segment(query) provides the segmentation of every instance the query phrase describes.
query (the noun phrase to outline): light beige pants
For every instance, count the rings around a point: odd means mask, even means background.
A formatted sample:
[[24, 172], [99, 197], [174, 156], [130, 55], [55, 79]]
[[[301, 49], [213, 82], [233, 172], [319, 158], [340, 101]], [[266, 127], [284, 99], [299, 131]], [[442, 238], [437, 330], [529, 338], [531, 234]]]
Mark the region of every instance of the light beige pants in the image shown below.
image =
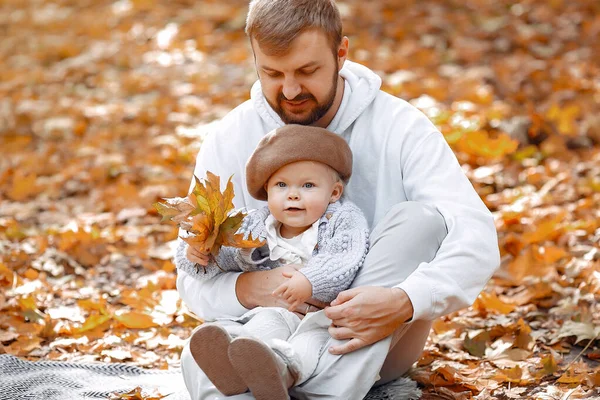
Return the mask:
[[[329, 399], [358, 400], [363, 399], [373, 385], [385, 383], [402, 376], [420, 356], [431, 327], [431, 321], [417, 321], [402, 326], [391, 336], [371, 345], [351, 353], [339, 356], [324, 352], [312, 377], [302, 384], [291, 389], [290, 394], [295, 399]], [[447, 232], [443, 217], [434, 208], [415, 202], [404, 202], [393, 207], [371, 232], [371, 248], [352, 286], [378, 286], [391, 287], [400, 283], [417, 268], [420, 263], [432, 260]], [[181, 362], [185, 382], [192, 400], [220, 399], [225, 398], [212, 384], [197, 365], [190, 353], [188, 344], [182, 351]], [[233, 399], [254, 399], [250, 392], [240, 395], [229, 397]], [[330, 337], [327, 347], [341, 342]]]

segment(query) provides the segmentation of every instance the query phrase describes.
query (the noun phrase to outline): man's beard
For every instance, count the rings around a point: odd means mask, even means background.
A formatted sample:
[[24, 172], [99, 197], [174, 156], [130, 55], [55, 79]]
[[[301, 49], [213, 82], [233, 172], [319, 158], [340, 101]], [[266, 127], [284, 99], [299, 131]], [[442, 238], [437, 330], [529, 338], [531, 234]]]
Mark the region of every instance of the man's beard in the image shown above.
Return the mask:
[[[311, 93], [301, 93], [293, 99], [286, 99], [282, 92], [280, 92], [277, 98], [277, 104], [272, 104], [267, 98], [267, 102], [280, 117], [285, 124], [290, 124], [311, 125], [323, 117], [330, 109], [334, 102], [337, 91], [338, 70], [335, 70], [332, 82], [332, 87], [324, 102], [319, 103]], [[309, 115], [305, 117], [297, 116], [291, 113], [287, 113], [285, 109], [281, 106], [282, 102], [288, 100], [286, 101], [299, 102], [307, 100], [317, 103], [316, 107], [310, 111]]]

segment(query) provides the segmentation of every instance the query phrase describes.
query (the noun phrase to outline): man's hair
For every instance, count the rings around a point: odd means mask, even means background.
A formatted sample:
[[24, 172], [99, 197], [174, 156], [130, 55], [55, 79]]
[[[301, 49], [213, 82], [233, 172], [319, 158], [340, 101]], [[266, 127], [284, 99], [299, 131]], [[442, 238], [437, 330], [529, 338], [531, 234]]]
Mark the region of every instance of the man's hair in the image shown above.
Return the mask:
[[250, 39], [256, 40], [262, 50], [271, 55], [281, 55], [286, 54], [295, 38], [306, 30], [313, 29], [318, 29], [325, 33], [329, 40], [333, 53], [337, 56], [337, 49], [342, 39], [342, 24], [340, 14], [334, 0], [251, 0], [246, 22], [246, 33]]

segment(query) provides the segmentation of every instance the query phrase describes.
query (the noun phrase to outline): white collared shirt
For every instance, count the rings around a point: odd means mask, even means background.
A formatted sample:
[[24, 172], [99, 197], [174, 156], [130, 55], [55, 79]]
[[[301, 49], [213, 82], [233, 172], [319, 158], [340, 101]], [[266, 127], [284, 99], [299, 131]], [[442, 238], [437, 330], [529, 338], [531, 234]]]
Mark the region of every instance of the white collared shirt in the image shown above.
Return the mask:
[[299, 235], [288, 239], [281, 236], [280, 232], [281, 222], [278, 221], [270, 214], [265, 221], [267, 243], [270, 251], [270, 260], [281, 260], [287, 264], [305, 264], [311, 256], [318, 240], [318, 229], [320, 220], [318, 220], [308, 229]]

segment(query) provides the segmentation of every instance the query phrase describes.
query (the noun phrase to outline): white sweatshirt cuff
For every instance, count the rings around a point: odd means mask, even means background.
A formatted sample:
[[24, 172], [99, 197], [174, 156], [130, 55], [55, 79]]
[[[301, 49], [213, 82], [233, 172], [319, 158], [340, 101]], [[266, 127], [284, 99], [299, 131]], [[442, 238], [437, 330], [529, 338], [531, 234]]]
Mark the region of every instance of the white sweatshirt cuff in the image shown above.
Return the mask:
[[395, 286], [394, 287], [404, 290], [408, 296], [413, 306], [413, 317], [411, 321], [422, 320], [429, 320], [432, 313], [433, 301], [433, 292], [428, 283], [413, 274], [400, 284]]
[[222, 274], [220, 285], [218, 292], [218, 297], [220, 298], [221, 314], [237, 316], [241, 316], [249, 310], [242, 305], [239, 301], [236, 294], [236, 284], [238, 277], [243, 273], [228, 273]]

